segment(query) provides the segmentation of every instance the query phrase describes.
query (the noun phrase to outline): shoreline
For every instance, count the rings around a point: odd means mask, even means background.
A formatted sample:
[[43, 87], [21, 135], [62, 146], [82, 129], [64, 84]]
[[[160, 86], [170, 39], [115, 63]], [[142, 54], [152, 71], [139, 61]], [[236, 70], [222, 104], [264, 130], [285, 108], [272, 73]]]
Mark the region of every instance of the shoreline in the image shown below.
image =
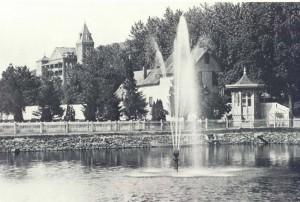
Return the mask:
[[[171, 132], [161, 132], [157, 131], [153, 132], [147, 131], [135, 131], [133, 132], [90, 134], [77, 134], [37, 135], [11, 136], [0, 136], [0, 152], [29, 152], [52, 151], [83, 150], [116, 149], [135, 148], [165, 147], [172, 146]], [[194, 144], [252, 144], [256, 145], [267, 144], [291, 144], [300, 145], [300, 128], [263, 128], [247, 129], [243, 128], [241, 129], [212, 130], [204, 131], [199, 131], [200, 135], [196, 139], [185, 131], [182, 134], [182, 146], [190, 146]]]

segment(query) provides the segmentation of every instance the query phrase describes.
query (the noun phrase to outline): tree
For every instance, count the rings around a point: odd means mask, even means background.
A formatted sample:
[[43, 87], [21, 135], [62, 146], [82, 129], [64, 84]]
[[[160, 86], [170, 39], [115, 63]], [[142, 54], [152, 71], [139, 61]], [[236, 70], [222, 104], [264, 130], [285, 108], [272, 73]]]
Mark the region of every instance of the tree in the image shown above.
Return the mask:
[[225, 113], [230, 111], [230, 108], [225, 104], [228, 102], [229, 98], [226, 96], [220, 96], [219, 94], [210, 92], [205, 92], [205, 90], [203, 88], [201, 93], [200, 100], [200, 116], [201, 118], [216, 119], [220, 119], [224, 114]]
[[182, 11], [178, 10], [174, 11], [169, 8], [167, 8], [164, 15], [162, 19], [155, 17], [149, 17], [146, 24], [140, 21], [139, 21], [132, 26], [130, 33], [130, 38], [127, 42], [127, 48], [130, 50], [132, 58], [131, 59], [133, 70], [139, 70], [144, 67], [149, 69], [153, 66], [155, 53], [155, 50], [153, 50], [153, 43], [151, 42], [154, 38], [161, 50], [162, 55], [165, 60], [170, 56], [173, 50], [173, 43], [175, 38], [177, 25], [179, 21], [180, 16], [182, 15]]
[[275, 69], [274, 67], [276, 83], [279, 85], [276, 85], [283, 95], [287, 96], [290, 110], [290, 117], [293, 118], [293, 112], [294, 98], [299, 90], [300, 84], [299, 76], [300, 74], [300, 70], [299, 66], [300, 62], [300, 34], [299, 30], [300, 24], [300, 19], [299, 12], [300, 8], [299, 4], [295, 3], [282, 3], [279, 5], [275, 5], [274, 28], [274, 35], [275, 33], [274, 41], [275, 55]]
[[64, 118], [65, 121], [75, 121], [75, 111], [73, 107], [73, 106], [68, 104], [66, 110], [66, 112]]
[[[67, 97], [72, 98], [71, 101], [75, 99], [77, 103], [82, 103], [84, 107], [84, 113], [86, 120], [92, 121], [101, 120], [107, 120], [107, 118], [115, 120], [118, 119], [119, 103], [118, 99], [114, 98], [114, 93], [119, 86], [123, 77], [122, 69], [121, 71], [119, 66], [115, 64], [120, 63], [120, 58], [114, 58], [115, 62], [110, 61], [112, 57], [109, 53], [116, 51], [114, 47], [99, 47], [99, 50], [95, 50], [89, 55], [86, 58], [82, 65], [79, 64], [75, 66], [71, 73], [69, 84], [67, 84], [71, 87], [67, 89], [66, 93]], [[120, 52], [118, 53], [123, 54], [120, 50], [116, 50]]]
[[166, 120], [166, 116], [167, 112], [168, 111], [164, 110], [162, 101], [161, 100], [157, 100], [157, 101], [153, 103], [151, 111], [152, 116], [152, 120], [155, 121]]
[[126, 73], [125, 80], [123, 84], [125, 92], [125, 96], [123, 104], [124, 106], [123, 113], [130, 119], [135, 119], [133, 120], [142, 119], [147, 114], [147, 110], [145, 109], [146, 105], [146, 101], [141, 92], [138, 91], [136, 86], [136, 82], [134, 79], [134, 75], [131, 62], [130, 63], [130, 58], [125, 58], [126, 64], [125, 62]]
[[0, 94], [1, 94], [1, 105], [0, 109], [5, 113], [9, 114], [10, 113], [14, 115], [14, 120], [19, 122], [23, 120], [23, 116], [22, 112], [25, 110], [25, 106], [34, 104], [38, 91], [38, 84], [39, 86], [38, 78], [30, 72], [26, 66], [20, 67], [13, 67], [11, 64], [2, 74]]
[[210, 16], [208, 23], [212, 25], [209, 31], [209, 34], [217, 45], [216, 52], [225, 70], [221, 77], [220, 83], [225, 84], [234, 82], [238, 79], [244, 66], [248, 68], [250, 74], [250, 78], [262, 81], [269, 87], [267, 89], [271, 95], [276, 97], [279, 102], [284, 102], [288, 100], [290, 111], [290, 116], [293, 117], [293, 102], [300, 86], [299, 80], [297, 76], [300, 72], [298, 66], [299, 62], [300, 48], [299, 25], [300, 27], [299, 4], [295, 3], [244, 3], [235, 5], [228, 3], [224, 4], [220, 3], [207, 10]]
[[37, 103], [39, 107], [39, 112], [36, 114], [40, 114], [40, 120], [43, 121], [53, 121], [53, 120], [55, 116], [60, 117], [63, 115], [63, 109], [60, 107], [61, 103], [62, 94], [61, 85], [61, 81], [60, 79], [55, 77], [51, 78], [51, 76], [46, 74], [42, 76], [41, 80], [41, 84], [39, 88], [39, 92], [37, 98]]
[[104, 108], [103, 115], [104, 120], [109, 120], [114, 121], [119, 120], [120, 116], [120, 111], [121, 107], [119, 106], [120, 102], [120, 100], [116, 97], [117, 96], [113, 94], [106, 100]]

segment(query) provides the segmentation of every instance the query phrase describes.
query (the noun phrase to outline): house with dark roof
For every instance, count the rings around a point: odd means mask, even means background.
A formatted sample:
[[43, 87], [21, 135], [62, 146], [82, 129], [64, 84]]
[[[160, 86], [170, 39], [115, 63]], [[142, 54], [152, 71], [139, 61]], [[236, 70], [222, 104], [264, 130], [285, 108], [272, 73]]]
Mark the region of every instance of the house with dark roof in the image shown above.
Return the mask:
[[[173, 67], [173, 55], [170, 55], [165, 62], [166, 76], [163, 76], [161, 67], [159, 66], [156, 68], [149, 70], [144, 69], [139, 71], [134, 72], [134, 76], [139, 91], [142, 92], [146, 99], [148, 105], [147, 106], [149, 112], [146, 118], [151, 120], [151, 110], [153, 102], [158, 100], [158, 99], [162, 101], [165, 110], [170, 111], [169, 96], [170, 98], [170, 90], [172, 86], [174, 68]], [[216, 57], [210, 49], [206, 47], [197, 44], [192, 50], [191, 52], [197, 72], [198, 76], [199, 84], [200, 85], [210, 91], [218, 92], [217, 73], [221, 71], [221, 68], [218, 62]], [[122, 85], [117, 92], [117, 95], [120, 97], [126, 93], [122, 89]]]
[[49, 58], [45, 56], [41, 59], [37, 61], [37, 74], [40, 75], [48, 71], [52, 72], [54, 76], [60, 77], [63, 83], [65, 82], [68, 76], [68, 71], [77, 63], [82, 63], [84, 59], [88, 52], [92, 51], [94, 48], [94, 42], [91, 34], [85, 22], [81, 33], [79, 34], [79, 38], [76, 44], [76, 48], [74, 47], [56, 47]]

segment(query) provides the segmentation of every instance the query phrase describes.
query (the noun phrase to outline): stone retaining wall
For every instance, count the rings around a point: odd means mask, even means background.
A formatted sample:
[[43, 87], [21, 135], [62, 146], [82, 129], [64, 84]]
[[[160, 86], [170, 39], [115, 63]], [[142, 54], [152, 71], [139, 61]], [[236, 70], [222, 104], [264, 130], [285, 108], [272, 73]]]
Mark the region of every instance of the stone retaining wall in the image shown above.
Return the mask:
[[[15, 137], [0, 137], [0, 152], [13, 152], [17, 149], [21, 151], [48, 151], [71, 150], [103, 149], [113, 149], [122, 148], [166, 146], [172, 146], [172, 141], [170, 133], [129, 133], [125, 134], [109, 134], [87, 135], [75, 135], [37, 136]], [[201, 144], [259, 144], [264, 143], [258, 137], [260, 136], [269, 143], [277, 143], [300, 144], [300, 130], [283, 129], [285, 130], [262, 130], [226, 131], [204, 132], [195, 139], [189, 135], [183, 135], [182, 145]]]

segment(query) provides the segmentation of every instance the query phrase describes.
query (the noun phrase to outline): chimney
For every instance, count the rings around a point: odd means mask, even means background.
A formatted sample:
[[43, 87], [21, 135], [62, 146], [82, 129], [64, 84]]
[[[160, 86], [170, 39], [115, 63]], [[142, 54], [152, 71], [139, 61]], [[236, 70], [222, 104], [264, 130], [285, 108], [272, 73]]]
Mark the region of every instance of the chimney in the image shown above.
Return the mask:
[[146, 79], [147, 75], [147, 67], [146, 69], [143, 65], [143, 78]]

